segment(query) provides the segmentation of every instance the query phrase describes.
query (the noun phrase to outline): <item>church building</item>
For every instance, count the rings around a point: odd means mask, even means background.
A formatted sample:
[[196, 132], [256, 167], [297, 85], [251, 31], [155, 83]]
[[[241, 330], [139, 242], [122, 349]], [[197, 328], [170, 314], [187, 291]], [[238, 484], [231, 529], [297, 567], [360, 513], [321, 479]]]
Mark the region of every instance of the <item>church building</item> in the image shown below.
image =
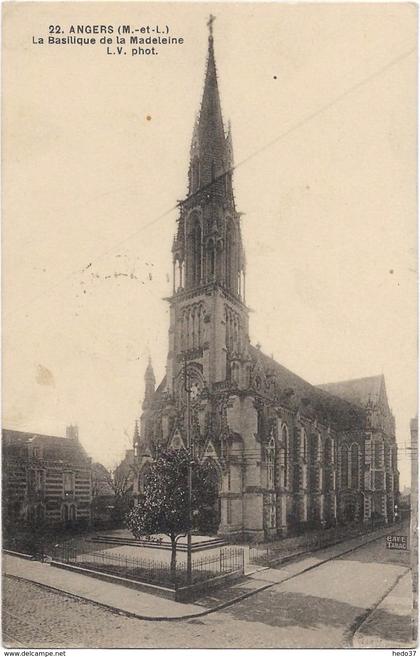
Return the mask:
[[263, 353], [259, 345], [253, 346], [249, 338], [249, 310], [246, 304], [246, 264], [241, 234], [241, 213], [237, 210], [232, 186], [233, 156], [230, 128], [226, 130], [222, 116], [214, 51], [212, 24], [210, 19], [206, 73], [201, 107], [193, 131], [188, 179], [188, 195], [179, 205], [179, 216], [173, 246], [173, 291], [168, 301], [170, 309], [169, 344], [165, 377], [157, 387], [151, 361], [145, 373], [145, 394], [140, 421], [135, 423], [134, 456], [138, 474], [134, 486], [134, 495], [141, 495], [145, 475], [159, 449], [187, 447], [185, 377], [190, 391], [190, 434], [195, 457], [211, 461], [219, 494], [213, 530], [220, 535], [255, 540], [284, 536], [298, 529], [355, 521], [369, 522], [376, 517], [393, 523], [398, 495], [397, 447], [395, 437], [395, 421], [388, 404], [384, 376], [378, 376], [317, 386], [310, 384]]

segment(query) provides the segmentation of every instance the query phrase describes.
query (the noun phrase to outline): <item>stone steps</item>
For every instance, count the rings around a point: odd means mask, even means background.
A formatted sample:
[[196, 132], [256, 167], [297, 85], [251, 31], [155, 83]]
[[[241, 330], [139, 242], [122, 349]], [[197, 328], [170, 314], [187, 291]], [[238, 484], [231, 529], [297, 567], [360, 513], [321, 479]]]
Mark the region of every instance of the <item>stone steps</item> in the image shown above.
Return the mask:
[[[170, 540], [163, 540], [160, 542], [150, 541], [132, 538], [126, 538], [107, 536], [98, 536], [88, 539], [92, 542], [120, 546], [124, 545], [129, 546], [148, 547], [156, 549], [171, 550], [171, 545]], [[228, 543], [223, 539], [219, 538], [215, 538], [204, 541], [192, 543], [192, 552], [198, 552], [225, 546]], [[187, 543], [177, 543], [177, 551], [186, 552], [187, 550]]]

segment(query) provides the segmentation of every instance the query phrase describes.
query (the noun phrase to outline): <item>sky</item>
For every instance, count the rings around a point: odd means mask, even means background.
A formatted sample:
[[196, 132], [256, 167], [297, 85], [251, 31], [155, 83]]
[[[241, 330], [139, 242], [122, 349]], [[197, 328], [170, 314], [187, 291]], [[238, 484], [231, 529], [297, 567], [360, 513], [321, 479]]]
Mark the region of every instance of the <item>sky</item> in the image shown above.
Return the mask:
[[[231, 120], [236, 169], [233, 181], [247, 259], [247, 303], [251, 307], [250, 338], [268, 354], [313, 384], [384, 373], [391, 407], [396, 417], [402, 487], [409, 484], [409, 421], [417, 413], [416, 365], [416, 8], [414, 4], [150, 4], [112, 3], [28, 3], [3, 6], [3, 159], [3, 427], [63, 436], [67, 424], [78, 423], [81, 441], [93, 459], [113, 467], [129, 449], [144, 390], [144, 371], [150, 354], [158, 381], [164, 376], [169, 318], [166, 298], [171, 292], [171, 246], [177, 220], [176, 202], [185, 196], [192, 125], [200, 104], [207, 47], [207, 16], [214, 13], [215, 51], [224, 120]], [[173, 36], [184, 37], [184, 44], [162, 48], [157, 56], [107, 56], [104, 48], [34, 45], [32, 36], [46, 35], [49, 24], [168, 25]]]

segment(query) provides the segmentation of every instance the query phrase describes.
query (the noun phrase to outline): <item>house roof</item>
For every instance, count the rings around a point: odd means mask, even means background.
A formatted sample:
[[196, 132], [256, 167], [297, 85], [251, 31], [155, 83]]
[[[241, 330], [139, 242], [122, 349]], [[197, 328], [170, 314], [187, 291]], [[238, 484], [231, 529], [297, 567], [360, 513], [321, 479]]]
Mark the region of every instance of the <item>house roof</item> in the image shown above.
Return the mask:
[[59, 436], [54, 436], [31, 432], [27, 432], [7, 429], [2, 429], [2, 439], [3, 447], [31, 444], [39, 445], [46, 448], [52, 448], [66, 452], [66, 456], [74, 455], [78, 458], [88, 459], [89, 458], [84, 448], [78, 439]]

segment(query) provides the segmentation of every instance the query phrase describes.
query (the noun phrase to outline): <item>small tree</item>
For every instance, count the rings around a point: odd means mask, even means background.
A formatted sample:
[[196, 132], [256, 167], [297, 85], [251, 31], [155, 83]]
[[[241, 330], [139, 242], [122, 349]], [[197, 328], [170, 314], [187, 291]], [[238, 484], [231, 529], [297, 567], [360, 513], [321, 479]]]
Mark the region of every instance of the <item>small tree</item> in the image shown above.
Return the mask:
[[127, 524], [136, 538], [146, 537], [150, 539], [153, 534], [162, 533], [169, 537], [171, 542], [171, 577], [175, 582], [176, 572], [176, 557], [177, 541], [194, 527], [194, 518], [199, 519], [201, 510], [216, 502], [218, 492], [215, 488], [207, 485], [211, 478], [211, 466], [206, 460], [203, 464], [196, 460], [192, 461], [193, 475], [192, 498], [192, 508], [193, 524], [191, 528], [188, 511], [188, 469], [189, 455], [184, 449], [161, 452], [155, 462], [150, 465], [144, 484], [144, 492], [137, 505], [130, 512], [127, 517]]

